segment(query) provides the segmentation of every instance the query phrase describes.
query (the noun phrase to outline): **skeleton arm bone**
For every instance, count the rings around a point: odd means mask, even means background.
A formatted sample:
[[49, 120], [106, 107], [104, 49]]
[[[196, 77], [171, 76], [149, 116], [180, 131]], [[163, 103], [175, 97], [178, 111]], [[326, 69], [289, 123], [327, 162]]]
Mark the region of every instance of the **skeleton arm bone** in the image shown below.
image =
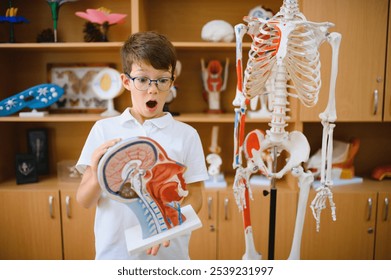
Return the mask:
[[326, 37], [332, 48], [332, 63], [329, 98], [328, 104], [326, 110], [319, 115], [322, 120], [323, 129], [322, 144], [321, 178], [321, 186], [316, 196], [311, 204], [312, 211], [317, 223], [317, 231], [319, 231], [321, 210], [325, 208], [326, 198], [328, 198], [331, 208], [333, 220], [336, 220], [335, 205], [333, 201], [333, 196], [329, 187], [332, 185], [331, 171], [332, 169], [333, 135], [333, 130], [336, 124], [330, 123], [336, 121], [335, 90], [338, 67], [338, 56], [341, 37], [340, 33], [332, 33]]
[[237, 82], [237, 86], [235, 98], [234, 97], [233, 104], [235, 106], [241, 106], [242, 103], [244, 98], [242, 89], [243, 85], [243, 75], [242, 54], [242, 45], [243, 37], [246, 33], [248, 29], [246, 25], [242, 24], [238, 24], [235, 26], [236, 46], [236, 66]]
[[330, 83], [329, 98], [327, 106], [325, 111], [318, 116], [324, 121], [335, 122], [337, 118], [336, 112], [335, 97], [335, 92], [336, 82], [338, 71], [338, 60], [339, 50], [341, 39], [341, 34], [334, 32], [327, 36], [327, 40], [330, 44], [332, 48], [332, 58]]

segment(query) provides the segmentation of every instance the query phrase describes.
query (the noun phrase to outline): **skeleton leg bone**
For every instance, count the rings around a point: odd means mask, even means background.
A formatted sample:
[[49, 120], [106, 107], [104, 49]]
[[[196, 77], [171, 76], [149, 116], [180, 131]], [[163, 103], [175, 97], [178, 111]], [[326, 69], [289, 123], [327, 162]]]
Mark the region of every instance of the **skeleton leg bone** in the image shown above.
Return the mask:
[[301, 166], [299, 166], [292, 169], [292, 175], [298, 177], [300, 191], [299, 194], [299, 198], [297, 211], [296, 218], [294, 233], [290, 255], [289, 255], [288, 259], [292, 260], [296, 260], [300, 259], [300, 252], [302, 235], [305, 216], [308, 198], [309, 193], [311, 185], [314, 180], [314, 178], [311, 172], [305, 172]]

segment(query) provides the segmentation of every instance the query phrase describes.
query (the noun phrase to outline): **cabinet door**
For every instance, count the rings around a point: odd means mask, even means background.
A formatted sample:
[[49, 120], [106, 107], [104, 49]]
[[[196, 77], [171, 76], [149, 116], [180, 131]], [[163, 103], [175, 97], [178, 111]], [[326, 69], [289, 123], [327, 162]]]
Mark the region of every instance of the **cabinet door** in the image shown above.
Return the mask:
[[62, 259], [61, 221], [60, 214], [60, 204], [58, 191], [44, 190], [38, 190], [0, 190], [0, 259], [28, 259], [49, 260]]
[[[219, 191], [219, 202], [218, 239], [218, 259], [227, 260], [233, 259], [236, 260], [241, 260], [245, 252], [245, 243], [242, 213], [239, 211], [235, 201], [232, 188], [229, 188], [225, 190]], [[268, 199], [264, 196], [259, 188], [253, 188], [253, 198], [255, 199], [250, 202], [251, 216], [251, 221], [253, 229], [254, 241], [256, 250], [261, 254], [263, 259], [267, 258], [268, 219], [269, 207]]]
[[198, 214], [203, 224], [202, 228], [192, 232], [190, 243], [189, 252], [191, 259], [200, 260], [213, 260], [217, 259], [217, 212], [218, 198], [216, 190], [205, 190], [202, 192], [203, 198], [203, 202], [202, 207]]
[[375, 259], [380, 259], [385, 260], [383, 259], [391, 260], [391, 217], [390, 208], [391, 192], [380, 192], [378, 196], [378, 200], [376, 232], [375, 251]]
[[63, 234], [64, 252], [64, 259], [69, 260], [95, 259], [94, 226], [95, 208], [91, 209], [85, 209], [76, 202], [76, 190], [61, 190], [61, 202]]
[[[383, 117], [385, 121], [391, 121], [391, 53], [388, 51], [387, 53], [386, 74], [386, 83], [385, 92], [384, 111], [384, 115]], [[390, 37], [391, 31], [391, 19], [389, 16], [388, 28], [389, 32], [388, 37], [388, 43], [387, 50], [390, 50], [391, 50], [391, 35]]]
[[[342, 38], [339, 55], [339, 62], [336, 92], [336, 101], [338, 121], [382, 121], [383, 95], [386, 51], [388, 0], [379, 0], [375, 1], [359, 0], [329, 1], [321, 0], [304, 0], [302, 10], [308, 20], [318, 22], [333, 22], [336, 27], [330, 28], [331, 32], [335, 31], [342, 34]], [[320, 94], [318, 104], [313, 108], [300, 107], [300, 120], [305, 121], [318, 121], [320, 112], [324, 111], [327, 105], [329, 88], [331, 57], [331, 47], [325, 42], [320, 48], [322, 66], [321, 67], [322, 88]]]
[[[330, 207], [328, 203], [326, 208], [321, 212], [321, 218], [320, 231], [316, 233], [316, 224], [311, 211], [307, 211], [304, 228], [302, 247], [302, 259], [366, 259], [373, 259], [373, 253], [375, 237], [376, 207], [377, 192], [340, 192], [334, 192], [334, 201], [336, 205], [336, 221], [332, 221]], [[316, 194], [312, 190], [310, 194], [309, 205]]]

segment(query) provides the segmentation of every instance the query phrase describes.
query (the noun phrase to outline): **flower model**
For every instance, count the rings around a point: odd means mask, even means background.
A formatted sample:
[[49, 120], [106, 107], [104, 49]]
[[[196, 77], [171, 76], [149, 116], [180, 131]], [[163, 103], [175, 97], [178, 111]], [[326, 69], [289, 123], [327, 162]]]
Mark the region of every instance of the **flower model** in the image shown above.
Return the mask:
[[90, 35], [93, 27], [91, 24], [98, 25], [100, 29], [100, 33], [101, 37], [97, 38], [86, 39], [86, 41], [100, 41], [107, 42], [108, 40], [107, 35], [109, 26], [122, 23], [127, 16], [126, 14], [111, 13], [111, 10], [101, 7], [97, 9], [87, 9], [86, 12], [76, 12], [75, 14], [80, 17], [87, 20], [91, 23], [85, 30], [88, 34], [88, 27], [90, 30]]
[[6, 11], [6, 15], [4, 16], [0, 16], [0, 22], [8, 22], [10, 25], [10, 34], [9, 41], [10, 43], [14, 43], [15, 42], [14, 33], [14, 24], [17, 23], [28, 23], [29, 21], [25, 18], [22, 16], [17, 16], [17, 14], [18, 8], [12, 7], [11, 1], [9, 1], [9, 7]]
[[58, 18], [60, 6], [68, 2], [74, 2], [78, 0], [46, 0], [48, 3], [51, 9], [53, 24], [54, 38], [54, 42], [57, 42], [57, 28]]

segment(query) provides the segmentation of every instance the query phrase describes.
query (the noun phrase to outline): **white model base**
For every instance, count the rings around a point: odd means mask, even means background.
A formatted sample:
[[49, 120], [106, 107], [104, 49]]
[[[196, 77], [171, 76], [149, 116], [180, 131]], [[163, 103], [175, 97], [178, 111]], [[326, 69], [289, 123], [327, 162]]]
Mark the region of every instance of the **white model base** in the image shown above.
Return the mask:
[[[353, 184], [358, 184], [363, 182], [363, 178], [361, 177], [354, 177], [350, 179], [333, 179], [333, 187], [338, 186], [348, 185]], [[312, 186], [316, 191], [321, 185], [319, 180], [315, 180], [312, 185]]]
[[201, 221], [194, 210], [190, 204], [180, 209], [185, 217], [186, 217], [186, 221], [180, 225], [174, 227], [170, 229], [158, 234], [145, 239], [142, 238], [142, 234], [141, 227], [138, 225], [131, 228], [125, 230], [125, 235], [128, 253], [131, 255], [141, 251], [145, 251], [153, 246], [163, 243], [164, 241], [168, 241], [172, 239], [202, 227]]
[[262, 175], [253, 175], [250, 179], [250, 185], [259, 186], [270, 186], [271, 184], [271, 180], [266, 177]]
[[224, 174], [219, 174], [215, 176], [209, 176], [209, 179], [204, 181], [204, 187], [207, 188], [223, 188], [227, 187], [227, 183], [224, 177]]
[[21, 112], [19, 113], [19, 117], [43, 117], [49, 113], [46, 110], [45, 112], [41, 111], [40, 112], [34, 109], [30, 112]]

